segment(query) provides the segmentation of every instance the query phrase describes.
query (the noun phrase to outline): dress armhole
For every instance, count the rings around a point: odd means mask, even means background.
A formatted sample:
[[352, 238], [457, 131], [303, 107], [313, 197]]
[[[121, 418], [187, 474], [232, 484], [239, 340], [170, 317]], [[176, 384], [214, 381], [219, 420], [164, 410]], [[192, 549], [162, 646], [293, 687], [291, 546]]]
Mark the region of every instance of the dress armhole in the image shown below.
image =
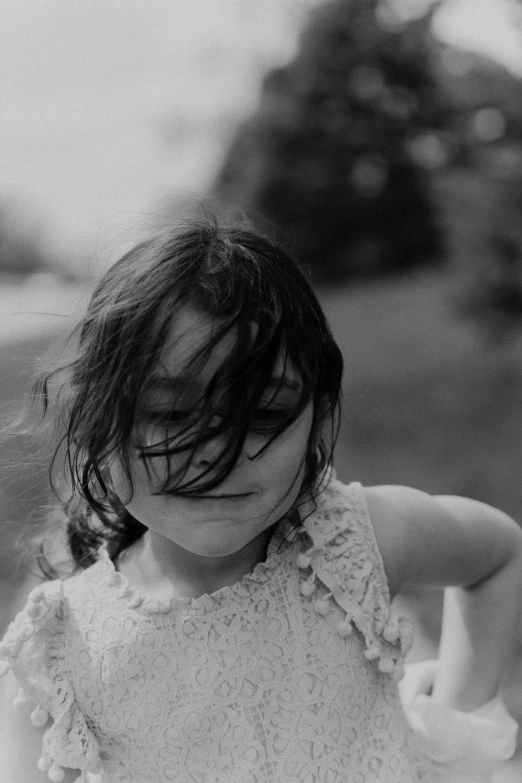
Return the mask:
[[[304, 522], [303, 531], [313, 544], [298, 559], [298, 567], [309, 574], [305, 583], [301, 583], [301, 593], [306, 596], [314, 593], [316, 579], [328, 589], [327, 595], [347, 614], [337, 631], [342, 635], [349, 633], [349, 626], [354, 625], [363, 637], [366, 649], [364, 654], [367, 659], [377, 661], [379, 670], [398, 680], [404, 675], [404, 659], [413, 642], [413, 630], [411, 622], [403, 616], [393, 620], [389, 585], [383, 560], [371, 521], [364, 490], [360, 483], [354, 482], [347, 486], [333, 478], [318, 498], [316, 511]], [[319, 601], [318, 611], [327, 612], [325, 599]]]
[[359, 482], [354, 482], [348, 485], [348, 490], [351, 491], [354, 504], [357, 510], [358, 518], [361, 524], [361, 531], [365, 537], [369, 547], [369, 552], [372, 557], [375, 577], [385, 599], [390, 606], [392, 601], [388, 576], [386, 570], [384, 560], [378, 542], [368, 505], [364, 488]]

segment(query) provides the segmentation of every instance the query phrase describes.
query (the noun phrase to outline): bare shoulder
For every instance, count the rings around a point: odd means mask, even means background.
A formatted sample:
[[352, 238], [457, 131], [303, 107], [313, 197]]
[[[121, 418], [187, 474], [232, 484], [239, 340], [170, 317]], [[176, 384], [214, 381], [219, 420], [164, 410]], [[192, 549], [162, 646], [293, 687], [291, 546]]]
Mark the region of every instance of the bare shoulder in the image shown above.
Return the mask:
[[405, 566], [408, 560], [409, 532], [419, 517], [437, 513], [437, 509], [432, 508], [433, 504], [431, 496], [426, 493], [409, 487], [396, 485], [364, 487], [365, 497], [376, 540], [383, 559], [391, 594], [395, 595], [405, 584]]
[[392, 595], [409, 586], [441, 586], [475, 583], [503, 563], [513, 549], [522, 546], [522, 535], [518, 527], [510, 517], [492, 506], [464, 497], [433, 495], [409, 487], [388, 485], [365, 488], [365, 495], [377, 542], [382, 555]]

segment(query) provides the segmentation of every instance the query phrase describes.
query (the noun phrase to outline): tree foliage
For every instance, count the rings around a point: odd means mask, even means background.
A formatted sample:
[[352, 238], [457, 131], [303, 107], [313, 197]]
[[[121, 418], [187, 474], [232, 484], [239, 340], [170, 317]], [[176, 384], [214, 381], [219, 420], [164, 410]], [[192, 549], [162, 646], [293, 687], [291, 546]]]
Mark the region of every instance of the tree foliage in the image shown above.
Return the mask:
[[215, 184], [215, 192], [221, 202], [238, 206], [261, 226], [287, 243], [299, 259], [310, 265], [318, 281], [404, 270], [441, 261], [444, 245], [429, 187], [430, 171], [438, 152], [422, 134], [426, 128], [443, 127], [448, 110], [447, 101], [432, 71], [430, 37], [431, 13], [401, 26], [391, 26], [381, 21], [378, 0], [333, 0], [315, 10], [301, 38], [298, 53], [290, 65], [269, 72], [264, 82], [259, 110], [238, 131]]
[[295, 255], [311, 267], [317, 281], [404, 271], [444, 261], [464, 274], [463, 310], [487, 320], [493, 310], [511, 309], [510, 320], [519, 297], [505, 294], [521, 276], [522, 242], [519, 214], [522, 197], [522, 93], [520, 79], [489, 59], [442, 44], [431, 34], [432, 18], [442, 3], [434, 1], [424, 15], [404, 22], [393, 16], [391, 0], [330, 0], [313, 12], [300, 40], [297, 54], [289, 66], [271, 71], [264, 81], [259, 109], [238, 130], [215, 183], [214, 192], [224, 205], [236, 205], [259, 225], [287, 243]]
[[520, 79], [498, 64], [482, 56], [439, 46], [434, 63], [434, 71], [447, 96], [451, 109], [443, 142], [448, 149], [448, 163], [435, 175], [434, 186], [440, 188], [441, 199], [440, 210], [445, 219], [447, 242], [451, 263], [460, 277], [459, 307], [463, 313], [476, 321], [492, 344], [497, 344], [517, 334], [522, 320], [522, 223], [520, 219], [522, 206], [522, 87]]

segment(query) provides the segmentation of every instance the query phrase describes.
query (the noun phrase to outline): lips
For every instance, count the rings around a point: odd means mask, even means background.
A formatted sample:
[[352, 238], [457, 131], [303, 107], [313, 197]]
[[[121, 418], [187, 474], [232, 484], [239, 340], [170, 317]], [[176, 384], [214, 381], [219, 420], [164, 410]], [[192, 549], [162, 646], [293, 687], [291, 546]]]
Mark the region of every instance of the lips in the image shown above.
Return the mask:
[[248, 493], [229, 494], [209, 495], [199, 495], [198, 497], [204, 498], [215, 499], [230, 499], [246, 497], [253, 493], [248, 492]]
[[[246, 491], [248, 492], [236, 493], [203, 494], [194, 494], [183, 496], [188, 500], [210, 499], [215, 500], [229, 500], [242, 499], [253, 496], [257, 491]], [[179, 497], [175, 490], [167, 490], [164, 494], [176, 497]]]

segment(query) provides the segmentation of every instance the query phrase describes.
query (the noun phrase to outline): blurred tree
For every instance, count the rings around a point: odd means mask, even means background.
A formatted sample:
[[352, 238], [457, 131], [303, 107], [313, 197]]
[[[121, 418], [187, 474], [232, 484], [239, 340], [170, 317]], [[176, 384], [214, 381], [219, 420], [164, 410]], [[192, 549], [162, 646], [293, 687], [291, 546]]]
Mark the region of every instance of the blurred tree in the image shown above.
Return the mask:
[[435, 6], [419, 18], [401, 24], [386, 4], [377, 0], [333, 0], [315, 10], [300, 40], [299, 50], [292, 64], [271, 71], [264, 81], [259, 111], [239, 128], [213, 189], [220, 203], [237, 206], [265, 230], [284, 241], [301, 261], [311, 266], [315, 280], [324, 281], [402, 271], [439, 262], [443, 255], [443, 244], [436, 212], [428, 186], [432, 171], [446, 164], [447, 151], [441, 140], [451, 108], [433, 72], [430, 26]]
[[522, 104], [521, 80], [496, 63], [485, 57], [439, 45], [437, 56], [434, 60], [434, 71], [451, 107], [448, 119], [448, 130], [452, 139], [452, 154], [448, 165], [437, 173], [433, 183], [440, 194], [440, 209], [445, 221], [448, 248], [452, 263], [459, 277], [458, 305], [461, 312], [475, 321], [490, 345], [497, 347], [519, 334], [522, 321]]

